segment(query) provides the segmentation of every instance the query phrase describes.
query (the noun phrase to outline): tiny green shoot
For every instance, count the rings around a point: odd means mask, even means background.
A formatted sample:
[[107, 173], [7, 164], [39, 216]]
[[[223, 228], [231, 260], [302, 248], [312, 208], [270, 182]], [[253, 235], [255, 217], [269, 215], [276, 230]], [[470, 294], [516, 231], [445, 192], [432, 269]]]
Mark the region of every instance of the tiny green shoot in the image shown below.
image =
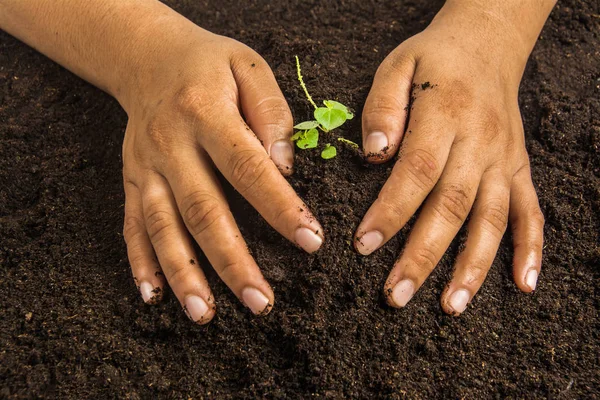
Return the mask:
[[329, 159], [334, 158], [337, 154], [337, 149], [333, 146], [332, 146], [328, 143], [327, 143], [321, 153], [321, 157], [324, 159]]
[[301, 73], [301, 69], [299, 60], [298, 56], [295, 56], [297, 71], [298, 79], [303, 90], [308, 100], [313, 106], [316, 110], [318, 108], [317, 106], [310, 95], [304, 82], [303, 77]]
[[[323, 100], [324, 107], [318, 107], [310, 95], [304, 82], [301, 70], [299, 58], [295, 56], [298, 80], [310, 104], [315, 108], [314, 115], [315, 120], [301, 122], [293, 127], [298, 131], [292, 137], [292, 139], [300, 149], [308, 149], [318, 147], [319, 133], [318, 129], [326, 133], [343, 125], [347, 120], [351, 120], [354, 116], [352, 112], [343, 104], [333, 100]], [[329, 159], [336, 156], [338, 150], [333, 146], [328, 143], [320, 155], [325, 159]], [[358, 145], [346, 139], [338, 138], [342, 142], [358, 147]]]
[[355, 148], [359, 148], [359, 145], [356, 143], [347, 139], [340, 137], [338, 137], [337, 140], [351, 146], [351, 147]]

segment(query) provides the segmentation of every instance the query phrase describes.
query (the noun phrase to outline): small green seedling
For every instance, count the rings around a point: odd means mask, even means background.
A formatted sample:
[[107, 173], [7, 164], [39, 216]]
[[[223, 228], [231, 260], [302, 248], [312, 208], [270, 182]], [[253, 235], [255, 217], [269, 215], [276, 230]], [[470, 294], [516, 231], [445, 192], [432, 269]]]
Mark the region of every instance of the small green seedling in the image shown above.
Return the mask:
[[302, 149], [307, 149], [316, 148], [318, 144], [319, 133], [316, 128], [311, 128], [306, 130], [302, 130], [294, 134], [291, 139], [296, 142], [297, 146]]
[[321, 153], [321, 157], [324, 159], [329, 159], [334, 158], [337, 154], [337, 149], [333, 146], [331, 146], [328, 142], [325, 146], [325, 147]]
[[[301, 122], [293, 127], [298, 130], [291, 138], [300, 149], [308, 149], [317, 147], [319, 138], [319, 129], [326, 133], [343, 125], [347, 120], [351, 120], [354, 116], [352, 112], [344, 105], [336, 101], [330, 100], [324, 100], [325, 107], [318, 107], [310, 95], [303, 80], [300, 64], [298, 56], [295, 56], [296, 62], [298, 79], [303, 90], [308, 100], [315, 108], [314, 115], [315, 120]], [[322, 158], [329, 159], [336, 156], [338, 150], [333, 146], [328, 143], [321, 154]], [[357, 146], [359, 145], [346, 139], [338, 138], [340, 141]]]

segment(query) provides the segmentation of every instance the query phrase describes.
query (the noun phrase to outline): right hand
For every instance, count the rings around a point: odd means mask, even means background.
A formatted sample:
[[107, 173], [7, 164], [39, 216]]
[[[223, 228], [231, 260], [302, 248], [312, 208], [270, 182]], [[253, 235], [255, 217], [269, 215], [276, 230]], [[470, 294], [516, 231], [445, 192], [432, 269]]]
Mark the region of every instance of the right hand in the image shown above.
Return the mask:
[[206, 279], [199, 265], [190, 236], [196, 241], [220, 277], [240, 300], [255, 314], [267, 314], [274, 303], [274, 294], [249, 252], [233, 217], [215, 173], [214, 166], [253, 205], [266, 221], [285, 237], [309, 253], [317, 251], [324, 240], [322, 228], [282, 175], [292, 173], [293, 146], [290, 140], [293, 122], [291, 113], [268, 65], [257, 53], [237, 41], [211, 33], [190, 24], [183, 29], [174, 28], [167, 38], [161, 37], [156, 46], [149, 46], [146, 60], [137, 60], [143, 73], [130, 78], [136, 83], [127, 87], [133, 94], [123, 103], [130, 116], [123, 145], [124, 181], [126, 199], [124, 233], [133, 276], [145, 302], [152, 303], [160, 300], [166, 279], [189, 317], [200, 325], [209, 322], [215, 314], [215, 303]]

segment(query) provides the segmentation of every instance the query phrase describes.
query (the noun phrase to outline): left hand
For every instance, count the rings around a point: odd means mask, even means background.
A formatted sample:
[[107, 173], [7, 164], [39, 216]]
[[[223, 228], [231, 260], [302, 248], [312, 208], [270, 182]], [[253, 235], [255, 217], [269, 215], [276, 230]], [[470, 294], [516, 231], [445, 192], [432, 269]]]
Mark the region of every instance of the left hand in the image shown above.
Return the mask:
[[514, 281], [523, 292], [534, 291], [541, 265], [544, 221], [532, 181], [518, 101], [518, 88], [530, 48], [508, 33], [511, 28], [500, 21], [488, 18], [478, 26], [469, 22], [486, 19], [476, 15], [466, 16], [446, 12], [440, 14], [426, 30], [403, 43], [390, 54], [379, 68], [363, 111], [363, 145], [369, 160], [376, 163], [388, 161], [399, 148], [399, 155], [390, 177], [362, 221], [356, 233], [355, 248], [366, 256], [380, 247], [401, 229], [424, 201], [422, 210], [403, 251], [384, 286], [388, 303], [395, 307], [404, 307], [436, 266], [470, 213], [467, 244], [457, 259], [453, 277], [442, 295], [441, 303], [445, 312], [456, 315], [461, 314], [481, 286], [493, 262], [510, 217], [513, 232], [514, 254]]

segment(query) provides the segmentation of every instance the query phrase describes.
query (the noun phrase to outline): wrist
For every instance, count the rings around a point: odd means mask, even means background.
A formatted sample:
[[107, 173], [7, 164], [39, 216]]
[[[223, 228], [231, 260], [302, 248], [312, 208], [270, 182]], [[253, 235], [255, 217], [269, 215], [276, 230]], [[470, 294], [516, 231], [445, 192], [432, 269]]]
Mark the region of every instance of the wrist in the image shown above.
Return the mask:
[[[518, 84], [530, 54], [534, 46], [540, 31], [552, 7], [554, 1], [543, 0], [535, 5], [529, 4], [524, 5], [519, 2], [508, 0], [504, 1], [490, 0], [448, 0], [427, 29], [436, 37], [443, 35], [447, 36], [460, 45], [462, 52], [470, 54], [489, 66], [490, 73], [496, 68], [509, 78]], [[522, 23], [522, 18], [529, 18], [528, 23]], [[542, 11], [539, 6], [545, 2], [545, 6]]]
[[492, 31], [496, 35], [507, 40], [513, 46], [517, 46], [517, 50], [523, 57], [528, 57], [534, 46], [544, 24], [557, 0], [543, 0], [524, 2], [520, 0], [447, 0], [445, 4], [436, 17], [449, 17], [463, 20], [467, 24], [473, 27]]

